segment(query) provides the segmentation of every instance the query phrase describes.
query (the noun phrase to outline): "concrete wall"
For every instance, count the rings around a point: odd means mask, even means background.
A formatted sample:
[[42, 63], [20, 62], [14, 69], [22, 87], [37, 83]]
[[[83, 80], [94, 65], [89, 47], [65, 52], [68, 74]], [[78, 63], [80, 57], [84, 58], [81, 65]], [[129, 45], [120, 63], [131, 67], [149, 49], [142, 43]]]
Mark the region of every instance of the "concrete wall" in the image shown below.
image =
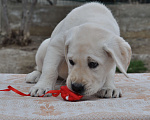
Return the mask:
[[112, 12], [117, 20], [119, 24], [121, 32], [121, 35], [125, 38], [133, 39], [136, 38], [150, 38], [150, 4], [139, 4], [135, 5], [122, 5], [108, 6], [112, 11]]
[[[121, 35], [126, 38], [132, 39], [133, 38], [150, 38], [150, 4], [139, 4], [135, 5], [126, 4], [122, 5], [107, 5], [108, 9], [109, 7], [110, 9], [117, 20], [119, 24], [121, 32]], [[75, 7], [67, 6], [69, 7], [53, 6], [41, 6], [37, 5], [35, 10], [32, 21], [31, 29], [31, 35], [47, 36], [51, 36], [50, 35], [52, 31], [59, 22]], [[22, 6], [20, 5], [12, 5], [14, 6], [9, 6], [9, 15], [11, 26], [14, 28], [18, 27], [20, 25], [20, 21]]]

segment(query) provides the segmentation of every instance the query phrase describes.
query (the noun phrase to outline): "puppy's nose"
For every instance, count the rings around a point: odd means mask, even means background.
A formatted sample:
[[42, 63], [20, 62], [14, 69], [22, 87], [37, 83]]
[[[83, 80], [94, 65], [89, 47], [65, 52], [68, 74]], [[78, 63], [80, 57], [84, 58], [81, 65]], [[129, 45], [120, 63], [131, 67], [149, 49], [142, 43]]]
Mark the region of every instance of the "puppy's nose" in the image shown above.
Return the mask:
[[73, 83], [72, 85], [71, 83], [72, 90], [75, 92], [80, 94], [84, 92], [84, 90], [85, 90], [83, 85], [78, 83]]

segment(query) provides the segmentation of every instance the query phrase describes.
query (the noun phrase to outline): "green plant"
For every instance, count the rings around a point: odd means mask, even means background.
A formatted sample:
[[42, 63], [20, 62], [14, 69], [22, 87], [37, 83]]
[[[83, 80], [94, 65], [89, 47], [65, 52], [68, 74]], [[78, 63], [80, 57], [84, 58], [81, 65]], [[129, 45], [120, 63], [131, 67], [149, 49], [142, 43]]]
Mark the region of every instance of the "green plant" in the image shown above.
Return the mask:
[[[127, 73], [142, 73], [146, 71], [147, 69], [145, 66], [144, 62], [140, 60], [135, 60], [131, 61], [127, 71]], [[117, 67], [116, 69], [117, 70], [115, 71], [120, 73], [120, 71]]]

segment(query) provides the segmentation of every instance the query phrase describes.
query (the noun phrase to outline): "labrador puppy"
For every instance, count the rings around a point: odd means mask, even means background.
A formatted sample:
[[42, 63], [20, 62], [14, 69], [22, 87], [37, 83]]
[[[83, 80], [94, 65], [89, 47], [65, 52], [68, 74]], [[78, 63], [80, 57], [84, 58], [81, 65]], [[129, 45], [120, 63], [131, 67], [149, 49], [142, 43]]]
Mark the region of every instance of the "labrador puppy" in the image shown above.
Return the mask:
[[45, 40], [40, 46], [37, 52], [36, 57], [37, 70], [30, 73], [26, 76], [26, 82], [34, 83], [37, 82], [30, 90], [31, 96], [40, 96], [50, 90], [53, 90], [58, 76], [63, 77], [61, 78], [66, 79], [66, 83], [69, 89], [77, 93], [85, 96], [89, 96], [95, 94], [102, 98], [115, 98], [123, 96], [121, 90], [116, 88], [114, 82], [114, 78], [116, 67], [116, 65], [127, 78], [128, 76], [126, 72], [130, 62], [131, 56], [131, 47], [124, 39], [120, 37], [120, 31], [118, 25], [111, 12], [107, 7], [100, 3], [92, 2], [93, 3], [88, 3], [74, 9], [57, 25], [52, 34], [50, 38]]

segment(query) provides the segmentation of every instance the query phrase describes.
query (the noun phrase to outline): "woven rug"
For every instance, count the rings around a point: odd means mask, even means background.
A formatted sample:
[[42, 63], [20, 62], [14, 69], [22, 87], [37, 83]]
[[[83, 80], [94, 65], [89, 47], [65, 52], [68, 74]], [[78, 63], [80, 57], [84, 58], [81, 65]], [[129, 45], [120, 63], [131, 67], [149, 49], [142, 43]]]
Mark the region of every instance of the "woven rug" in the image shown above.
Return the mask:
[[[5, 119], [3, 120], [10, 119], [22, 119], [20, 120], [27, 119], [68, 119], [68, 120], [72, 119], [76, 119], [80, 120], [81, 119], [85, 120], [100, 119], [114, 120], [119, 119], [121, 120], [126, 119], [130, 119], [134, 120], [139, 119], [146, 120], [150, 120], [150, 73], [145, 73], [141, 74], [129, 74], [130, 78], [126, 78], [123, 74], [116, 74], [115, 81], [117, 87], [122, 89], [123, 95], [121, 98], [103, 99], [97, 98], [94, 96], [84, 98], [78, 102], [74, 102], [64, 101], [60, 96], [56, 97], [39, 97], [21, 96], [11, 91], [4, 92], [0, 91], [0, 120]], [[30, 88], [30, 87], [34, 85], [25, 83], [25, 74], [0, 74], [0, 89], [6, 89], [8, 85], [10, 85], [15, 88], [27, 94]], [[55, 87], [58, 88], [62, 83], [60, 80]]]

